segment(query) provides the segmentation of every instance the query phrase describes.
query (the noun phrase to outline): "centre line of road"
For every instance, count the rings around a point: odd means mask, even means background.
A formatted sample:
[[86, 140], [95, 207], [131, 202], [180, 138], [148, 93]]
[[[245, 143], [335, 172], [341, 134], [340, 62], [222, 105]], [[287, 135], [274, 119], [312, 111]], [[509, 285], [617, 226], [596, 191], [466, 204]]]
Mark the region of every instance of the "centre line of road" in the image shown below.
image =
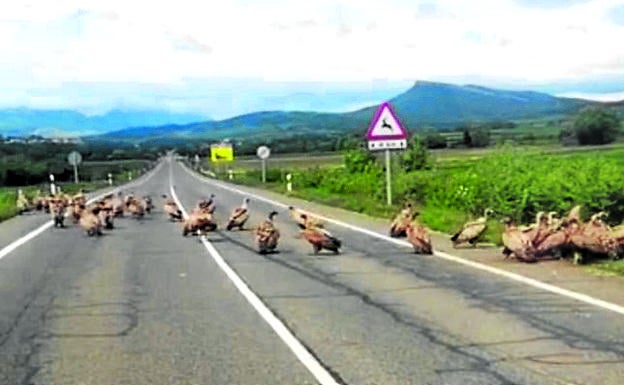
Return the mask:
[[[239, 275], [231, 268], [212, 244], [207, 240], [205, 236], [201, 236], [200, 240], [212, 258], [243, 296], [267, 323], [316, 379], [322, 385], [340, 385], [322, 365], [293, 334], [284, 324], [262, 301], [249, 287]], [[172, 167], [170, 162], [169, 177], [169, 181], [170, 193], [183, 215], [184, 219], [188, 218], [187, 212], [178, 198], [173, 185]]]
[[[624, 306], [603, 300], [581, 293], [566, 289], [531, 278], [518, 274], [440, 251], [434, 250], [433, 255], [439, 258], [457, 263], [500, 276], [540, 289], [556, 294], [573, 299], [617, 313], [624, 316]], [[401, 246], [413, 248], [410, 243], [397, 239], [363, 228], [330, 218], [305, 210], [301, 210], [320, 219], [357, 232], [363, 233], [376, 238]], [[185, 171], [196, 179], [207, 184], [212, 184], [224, 189], [243, 195], [250, 196], [273, 205], [284, 208], [289, 206], [282, 203], [253, 193], [247, 192], [217, 181], [198, 175], [182, 164], [181, 166]]]
[[[54, 221], [50, 220], [39, 227], [14, 241], [0, 250], [0, 260], [12, 252], [19, 247], [33, 239], [54, 225]], [[153, 170], [134, 181], [121, 186], [119, 186], [113, 189], [88, 200], [86, 204], [90, 204], [106, 195], [117, 192], [119, 190], [143, 183], [150, 179], [162, 166], [162, 161]]]

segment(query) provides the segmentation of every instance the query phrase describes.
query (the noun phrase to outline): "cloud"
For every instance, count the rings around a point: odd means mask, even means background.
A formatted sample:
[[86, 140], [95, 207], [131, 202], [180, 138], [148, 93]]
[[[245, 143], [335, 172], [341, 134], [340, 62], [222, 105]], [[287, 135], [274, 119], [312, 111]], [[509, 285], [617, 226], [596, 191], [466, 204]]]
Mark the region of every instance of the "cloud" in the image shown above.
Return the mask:
[[542, 8], [563, 8], [572, 6], [578, 4], [586, 3], [592, 0], [515, 0], [516, 3], [523, 6]]
[[[251, 89], [235, 79], [255, 79], [254, 85], [290, 84], [291, 90], [309, 82], [337, 83], [335, 88], [349, 83], [368, 84], [374, 79], [386, 79], [393, 84], [406, 84], [418, 79], [462, 78], [503, 79], [520, 84], [536, 84], [569, 81], [610, 74], [624, 74], [624, 64], [616, 47], [608, 42], [624, 41], [624, 29], [616, 23], [604, 23], [608, 15], [618, 14], [615, 0], [578, 1], [550, 2], [499, 0], [440, 0], [436, 1], [388, 0], [382, 4], [372, 0], [319, 0], [312, 2], [234, 0], [225, 2], [180, 0], [147, 4], [122, 0], [62, 0], [47, 2], [42, 0], [29, 5], [7, 2], [0, 17], [0, 102], [28, 103], [30, 89], [48, 90], [50, 98], [58, 100], [58, 105], [75, 103], [83, 108], [95, 109], [120, 103], [166, 103], [182, 109], [186, 100], [189, 106], [205, 109], [202, 104], [219, 100], [211, 92], [226, 92], [231, 103], [230, 112], [241, 112], [245, 106], [263, 106], [262, 90], [258, 89], [248, 96], [235, 96]], [[165, 90], [167, 97], [159, 98], [149, 96], [152, 89]], [[229, 86], [214, 86], [216, 79], [229, 79]], [[191, 80], [205, 88], [191, 87], [192, 95], [188, 95]], [[193, 99], [201, 90], [207, 99]], [[72, 91], [75, 84], [80, 84], [80, 92]], [[337, 107], [345, 104], [336, 99]]]
[[605, 102], [624, 101], [624, 90], [623, 92], [607, 93], [593, 93], [575, 92], [558, 94], [557, 96], [564, 97], [573, 98], [577, 98]]
[[608, 12], [609, 17], [612, 22], [618, 25], [623, 26], [624, 26], [624, 4], [623, 4], [612, 7]]

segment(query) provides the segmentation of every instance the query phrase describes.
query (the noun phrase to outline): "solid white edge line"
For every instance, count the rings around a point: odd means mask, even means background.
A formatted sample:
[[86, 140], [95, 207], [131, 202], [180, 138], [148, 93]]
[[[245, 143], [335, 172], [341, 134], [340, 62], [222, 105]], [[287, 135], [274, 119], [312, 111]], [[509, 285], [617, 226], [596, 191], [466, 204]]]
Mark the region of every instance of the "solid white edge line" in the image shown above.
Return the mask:
[[[212, 258], [243, 296], [274, 331], [315, 378], [322, 385], [339, 385], [332, 376], [292, 333], [284, 324], [262, 301], [227, 263], [213, 245], [207, 240], [205, 236], [201, 236], [200, 240]], [[189, 216], [177, 196], [173, 185], [171, 162], [170, 164], [169, 186], [171, 195], [185, 218]]]
[[[54, 221], [50, 220], [39, 227], [14, 241], [0, 250], [0, 260], [19, 247], [38, 236], [46, 230], [53, 226]], [[104, 196], [135, 185], [144, 183], [152, 177], [162, 166], [163, 162], [160, 162], [156, 167], [147, 174], [144, 175], [134, 181], [107, 191], [95, 197], [88, 200], [86, 204], [90, 204], [100, 199]]]
[[[566, 289], [531, 278], [518, 274], [470, 260], [443, 252], [434, 250], [434, 256], [443, 259], [501, 276], [530, 286], [573, 299], [617, 313], [624, 315], [624, 306], [619, 305], [609, 302], [581, 293]], [[397, 239], [366, 229], [362, 228], [308, 211], [302, 210], [323, 220], [354, 231], [362, 233], [402, 246], [412, 248], [411, 243]], [[213, 184], [221, 188], [235, 192], [242, 195], [247, 195], [274, 205], [285, 208], [289, 206], [282, 203], [252, 193], [246, 192], [217, 181], [200, 176], [190, 170], [182, 164], [182, 168], [189, 174], [201, 182], [209, 184]]]

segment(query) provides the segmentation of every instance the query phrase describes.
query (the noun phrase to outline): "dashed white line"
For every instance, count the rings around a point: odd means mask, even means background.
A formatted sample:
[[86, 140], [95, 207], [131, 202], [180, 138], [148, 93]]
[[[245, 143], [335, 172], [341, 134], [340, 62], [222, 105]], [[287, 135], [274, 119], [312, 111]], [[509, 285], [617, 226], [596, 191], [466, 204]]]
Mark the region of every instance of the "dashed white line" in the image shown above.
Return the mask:
[[[19, 247], [30, 241], [54, 225], [54, 221], [50, 220], [39, 227], [14, 241], [0, 250], [0, 260], [12, 252]], [[89, 204], [99, 199], [108, 194], [117, 192], [118, 191], [135, 185], [144, 183], [152, 177], [162, 166], [162, 161], [151, 171], [147, 174], [136, 180], [101, 194], [88, 200], [87, 203]]]
[[[531, 278], [518, 274], [453, 255], [443, 252], [434, 250], [434, 255], [439, 258], [450, 261], [484, 271], [516, 281], [533, 287], [576, 300], [614, 312], [619, 314], [624, 315], [624, 306], [603, 300], [581, 293], [566, 289]], [[366, 229], [310, 212], [309, 213], [327, 222], [358, 232], [401, 246], [413, 248], [408, 242], [397, 239]], [[188, 169], [186, 166], [182, 165], [183, 169], [189, 174], [201, 182], [215, 185], [219, 187], [242, 195], [246, 195], [279, 207], [287, 208], [288, 205], [263, 197], [259, 195], [241, 190], [223, 183], [208, 179], [200, 176]]]
[[[259, 298], [240, 277], [227, 263], [213, 245], [207, 240], [205, 236], [201, 236], [200, 240], [212, 258], [243, 296], [267, 323], [316, 379], [322, 385], [339, 385], [332, 376], [310, 352], [305, 347], [284, 324]], [[184, 219], [188, 218], [188, 214], [179, 200], [173, 187], [172, 170], [170, 162], [170, 173], [169, 178], [170, 192], [172, 197], [182, 212]]]

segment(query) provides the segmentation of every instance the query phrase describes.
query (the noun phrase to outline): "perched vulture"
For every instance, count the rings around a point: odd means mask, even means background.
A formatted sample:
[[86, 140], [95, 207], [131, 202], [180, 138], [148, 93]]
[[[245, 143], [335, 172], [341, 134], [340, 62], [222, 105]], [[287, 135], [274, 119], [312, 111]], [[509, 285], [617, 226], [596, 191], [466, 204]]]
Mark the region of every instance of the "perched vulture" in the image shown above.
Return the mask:
[[300, 233], [313, 247], [314, 254], [318, 254], [322, 249], [326, 249], [332, 251], [337, 255], [342, 242], [325, 230], [316, 226], [312, 221], [309, 221], [306, 214], [302, 214], [303, 219], [306, 227]]
[[512, 255], [519, 260], [526, 262], [535, 262], [537, 261], [534, 254], [534, 248], [529, 237], [524, 233], [518, 229], [514, 222], [509, 218], [506, 218], [503, 222], [505, 225], [505, 229], [502, 235], [502, 239], [504, 247], [503, 253], [506, 258]]
[[255, 232], [255, 237], [256, 245], [259, 251], [259, 253], [263, 254], [268, 252], [272, 252], [277, 246], [280, 235], [279, 230], [275, 226], [273, 221], [275, 214], [276, 216], [278, 212], [272, 211], [265, 220], [258, 225]]
[[467, 242], [475, 246], [478, 238], [483, 234], [487, 227], [487, 221], [488, 215], [494, 214], [490, 208], [485, 208], [483, 216], [474, 221], [469, 222], [464, 225], [461, 231], [457, 232], [451, 239], [454, 248], [461, 244]]
[[397, 215], [391, 224], [389, 233], [391, 237], [402, 237], [407, 235], [406, 231], [408, 225], [412, 222], [413, 212], [412, 206], [409, 202], [405, 208], [400, 211]]
[[432, 254], [433, 252], [431, 240], [430, 235], [423, 225], [413, 222], [409, 222], [407, 226], [406, 233], [408, 241], [411, 243], [414, 249], [415, 253], [424, 254]]
[[229, 231], [236, 227], [242, 230], [244, 225], [249, 218], [249, 212], [248, 208], [249, 198], [244, 198], [242, 205], [238, 207], [233, 210], [227, 223], [226, 228]]

